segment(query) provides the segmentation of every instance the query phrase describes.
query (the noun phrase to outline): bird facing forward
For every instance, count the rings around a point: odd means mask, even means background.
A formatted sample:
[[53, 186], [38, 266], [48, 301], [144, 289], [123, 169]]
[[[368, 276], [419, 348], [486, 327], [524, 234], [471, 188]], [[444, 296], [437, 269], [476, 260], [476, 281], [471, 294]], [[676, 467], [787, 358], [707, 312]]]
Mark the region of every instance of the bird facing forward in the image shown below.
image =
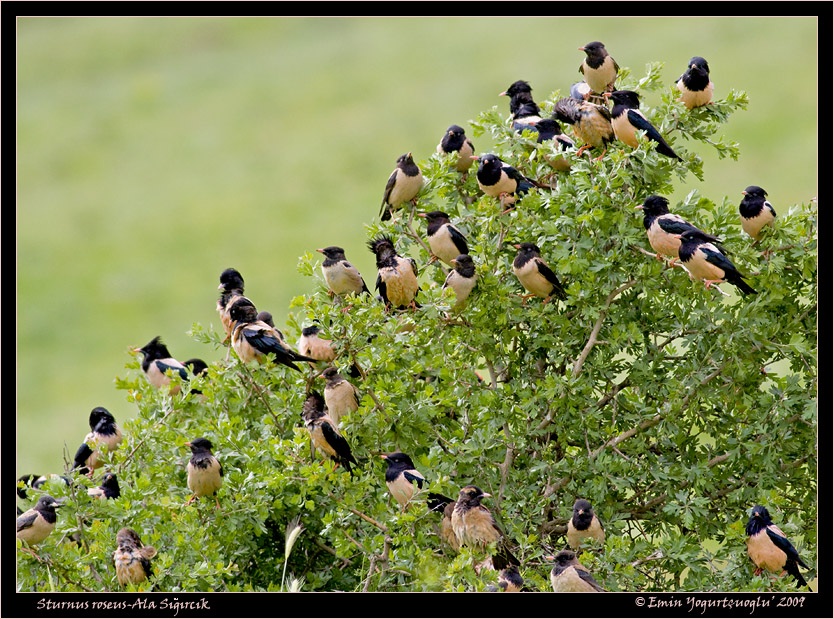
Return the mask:
[[452, 309], [457, 310], [463, 309], [466, 305], [468, 297], [476, 285], [477, 279], [476, 269], [473, 258], [468, 254], [461, 254], [451, 261], [454, 268], [448, 274], [441, 289], [450, 288], [454, 291], [455, 299]]
[[[646, 231], [650, 246], [655, 250], [657, 259], [661, 260], [665, 257], [671, 258], [670, 267], [678, 261], [681, 242], [679, 235], [688, 230], [698, 230], [698, 228], [680, 216], [669, 211], [667, 198], [657, 195], [649, 195], [642, 204], [633, 208], [643, 210], [643, 224]], [[719, 239], [702, 231], [705, 237], [714, 243], [720, 243]]]
[[547, 303], [553, 295], [562, 300], [567, 300], [566, 291], [556, 275], [541, 257], [541, 250], [536, 244], [528, 242], [513, 245], [518, 251], [512, 265], [513, 271], [521, 284], [529, 294], [523, 295], [523, 299], [534, 297], [539, 297], [543, 299], [543, 304]]
[[541, 119], [541, 112], [539, 107], [532, 97], [532, 89], [529, 83], [523, 80], [518, 80], [513, 83], [504, 91], [498, 94], [501, 96], [508, 96], [510, 99], [509, 103], [510, 117], [513, 127], [517, 129], [524, 125], [530, 125], [534, 124]]
[[83, 474], [92, 475], [93, 471], [104, 464], [103, 451], [111, 453], [117, 449], [122, 440], [122, 433], [115, 420], [114, 416], [104, 407], [94, 407], [89, 416], [89, 423], [90, 431], [86, 436], [83, 442], [76, 451], [73, 468]]
[[583, 539], [592, 539], [601, 544], [605, 542], [605, 533], [602, 525], [594, 511], [590, 502], [584, 499], [577, 499], [573, 507], [572, 518], [568, 521], [567, 538], [568, 544], [574, 551], [578, 550]]
[[584, 80], [595, 95], [613, 91], [619, 70], [618, 64], [608, 52], [602, 42], [593, 41], [577, 49], [586, 53], [586, 55], [578, 70], [583, 76]]
[[710, 71], [708, 63], [703, 57], [695, 56], [690, 59], [686, 71], [676, 80], [676, 88], [681, 94], [680, 100], [686, 108], [690, 110], [711, 103], [714, 90], [714, 86], [710, 78]]
[[44, 494], [38, 500], [34, 506], [17, 517], [17, 539], [24, 541], [27, 551], [36, 556], [30, 548], [43, 542], [52, 532], [55, 528], [57, 520], [55, 509], [63, 504], [51, 496]]
[[341, 435], [335, 422], [328, 414], [323, 396], [318, 391], [311, 391], [303, 405], [301, 414], [311, 439], [311, 449], [313, 453], [317, 450], [323, 453], [336, 463], [336, 467], [341, 465], [353, 476], [352, 464], [359, 466], [346, 439]]
[[116, 474], [112, 472], [108, 472], [103, 475], [101, 483], [98, 487], [90, 488], [88, 490], [88, 495], [94, 498], [109, 499], [114, 499], [120, 497], [120, 488]]
[[397, 159], [396, 166], [389, 177], [385, 189], [382, 201], [380, 215], [382, 221], [386, 221], [391, 219], [393, 211], [398, 209], [405, 203], [414, 202], [423, 185], [423, 176], [421, 170], [414, 161], [411, 152], [402, 155]]
[[575, 593], [593, 593], [605, 591], [582, 564], [578, 560], [575, 553], [570, 550], [562, 550], [555, 557], [555, 563], [550, 573], [551, 583], [554, 592]]
[[387, 236], [381, 236], [369, 241], [368, 246], [370, 250], [376, 257], [376, 264], [378, 271], [375, 286], [387, 309], [417, 308], [415, 299], [419, 288], [416, 260], [409, 258], [405, 258], [397, 254], [392, 239]]
[[170, 385], [170, 394], [178, 394], [181, 389], [180, 385], [172, 383], [171, 379], [172, 375], [178, 375], [182, 381], [188, 381], [188, 372], [186, 366], [172, 356], [159, 335], [142, 347], [133, 349], [133, 353], [143, 353], [143, 358], [141, 367], [151, 385], [158, 389]]
[[772, 224], [776, 217], [776, 213], [774, 208], [766, 198], [767, 193], [762, 187], [752, 185], [747, 187], [742, 191], [743, 197], [739, 205], [739, 212], [741, 220], [741, 225], [744, 232], [757, 241], [761, 238], [762, 229], [766, 226]]
[[797, 550], [781, 529], [774, 524], [767, 509], [759, 504], [752, 508], [746, 528], [748, 556], [756, 566], [755, 574], [759, 575], [764, 570], [778, 574], [786, 572], [795, 578], [798, 586], [809, 586], [799, 570], [799, 566], [809, 569], [799, 555]]
[[324, 391], [324, 400], [329, 414], [338, 429], [342, 416], [354, 412], [359, 409], [360, 399], [356, 387], [341, 375], [335, 366], [330, 366], [323, 371], [321, 376], [326, 381]]
[[187, 476], [187, 485], [193, 494], [186, 503], [187, 506], [197, 499], [204, 496], [215, 496], [216, 508], [220, 507], [216, 494], [222, 485], [223, 467], [212, 451], [213, 445], [209, 439], [200, 437], [184, 444], [191, 449], [192, 454], [186, 466]]
[[709, 236], [698, 229], [686, 231], [679, 235], [681, 242], [679, 250], [679, 259], [692, 278], [704, 282], [706, 288], [710, 288], [713, 284], [719, 284], [726, 281], [737, 287], [743, 295], [757, 294], [753, 288], [745, 282], [742, 275], [720, 248], [711, 241]]
[[479, 163], [476, 175], [479, 187], [483, 193], [498, 199], [502, 205], [511, 205], [535, 187], [539, 186], [537, 182], [525, 176], [515, 168], [502, 160], [496, 154], [488, 153], [477, 157]]
[[611, 122], [616, 138], [633, 148], [637, 148], [639, 144], [637, 135], [638, 131], [644, 131], [647, 138], [656, 143], [655, 149], [658, 153], [671, 158], [682, 161], [656, 128], [639, 109], [639, 96], [636, 92], [628, 90], [616, 90], [608, 94], [614, 103], [611, 112]]
[[116, 537], [117, 547], [113, 555], [114, 564], [118, 581], [121, 586], [125, 587], [131, 584], [136, 585], [140, 584], [151, 577], [153, 573], [151, 559], [156, 556], [157, 552], [154, 546], [147, 546], [143, 544], [138, 534], [132, 529], [126, 527], [119, 530]]
[[508, 539], [489, 510], [481, 504], [482, 499], [492, 496], [473, 485], [468, 485], [461, 489], [451, 515], [451, 524], [459, 545], [476, 550], [485, 550], [491, 543], [496, 543], [496, 552], [492, 558], [493, 568], [500, 570], [509, 565], [520, 565], [519, 561], [512, 553], [510, 549]]
[[452, 224], [448, 215], [441, 211], [432, 211], [425, 213], [419, 213], [418, 216], [425, 218], [427, 222], [427, 238], [429, 247], [433, 255], [430, 262], [439, 259], [445, 263], [451, 265], [453, 260], [459, 255], [469, 253], [467, 241], [464, 235], [456, 226]]
[[337, 296], [344, 296], [350, 294], [358, 295], [362, 293], [371, 293], [357, 268], [347, 261], [344, 249], [338, 246], [328, 246], [316, 250], [324, 255], [325, 259], [321, 265], [321, 271], [328, 289], [329, 294]]
[[453, 124], [447, 129], [436, 148], [436, 152], [442, 155], [446, 154], [457, 153], [457, 157], [453, 159], [455, 169], [460, 173], [464, 173], [468, 171], [474, 162], [472, 158], [475, 151], [473, 143], [465, 134], [465, 130], [460, 126]]
[[391, 496], [397, 501], [402, 511], [406, 510], [413, 496], [422, 489], [426, 481], [424, 476], [417, 470], [410, 456], [401, 452], [380, 455], [387, 463], [385, 474], [385, 481]]

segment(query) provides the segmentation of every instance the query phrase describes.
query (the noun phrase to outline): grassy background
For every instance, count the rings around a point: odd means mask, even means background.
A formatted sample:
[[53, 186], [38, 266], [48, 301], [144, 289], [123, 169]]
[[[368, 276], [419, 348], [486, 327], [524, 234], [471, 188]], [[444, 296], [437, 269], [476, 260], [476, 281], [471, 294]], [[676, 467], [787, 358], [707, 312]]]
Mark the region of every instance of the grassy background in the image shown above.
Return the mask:
[[[226, 355], [194, 342], [187, 333], [194, 322], [220, 329], [215, 307], [219, 272], [231, 265], [241, 270], [248, 295], [283, 327], [292, 297], [312, 292], [317, 283], [297, 273], [298, 257], [330, 243], [343, 246], [372, 288], [376, 273], [364, 226], [378, 215], [384, 185], [398, 155], [411, 150], [418, 162], [430, 156], [447, 125], [459, 123], [473, 136], [468, 121], [494, 105], [506, 116], [508, 100], [497, 95], [518, 78], [529, 81], [538, 102], [580, 80], [581, 45], [601, 39], [621, 66], [642, 77], [648, 62], [662, 62], [670, 88], [693, 54], [708, 58], [718, 99], [733, 89], [747, 92], [751, 104], [725, 124], [725, 135], [741, 145], [739, 162], [704, 153], [704, 183], [690, 176], [670, 197], [673, 205], [693, 188], [719, 204], [726, 196], [736, 205], [745, 185], [762, 185], [778, 212], [817, 196], [817, 21], [816, 17], [712, 18], [522, 18], [468, 17], [364, 18], [19, 18], [17, 24], [17, 474], [62, 471], [65, 449], [70, 458], [88, 430], [87, 417], [94, 406], [106, 406], [121, 423], [136, 411], [113, 381], [134, 358], [128, 351], [161, 334], [176, 358], [200, 357], [211, 363]], [[473, 138], [478, 153], [490, 151], [489, 136]], [[656, 104], [650, 93], [642, 107]]]

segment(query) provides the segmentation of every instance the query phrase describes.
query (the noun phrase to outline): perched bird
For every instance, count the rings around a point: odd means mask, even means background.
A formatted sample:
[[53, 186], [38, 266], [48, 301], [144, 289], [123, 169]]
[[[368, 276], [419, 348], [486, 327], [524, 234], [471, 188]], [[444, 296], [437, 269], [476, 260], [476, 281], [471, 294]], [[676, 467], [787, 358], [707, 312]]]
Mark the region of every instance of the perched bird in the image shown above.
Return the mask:
[[464, 173], [468, 171], [473, 164], [474, 146], [471, 140], [465, 135], [465, 131], [462, 127], [453, 124], [447, 129], [436, 148], [436, 152], [441, 155], [446, 154], [457, 153], [458, 155], [454, 161], [455, 169], [459, 172]]
[[382, 221], [390, 220], [393, 212], [404, 204], [415, 200], [423, 185], [423, 176], [421, 170], [414, 161], [411, 152], [402, 155], [397, 159], [396, 166], [387, 181], [382, 202], [380, 216]]
[[452, 309], [459, 310], [465, 307], [468, 297], [476, 285], [477, 277], [475, 265], [472, 257], [468, 254], [461, 254], [451, 261], [454, 267], [448, 274], [441, 289], [450, 288], [454, 291], [456, 299]]
[[182, 362], [190, 371], [192, 375], [197, 376], [202, 374], [207, 371], [208, 367], [207, 363], [201, 359], [197, 358], [192, 358]]
[[605, 539], [605, 533], [602, 525], [594, 511], [590, 502], [584, 499], [577, 499], [573, 507], [572, 517], [568, 522], [567, 537], [568, 545], [574, 550], [578, 550], [583, 539], [590, 538], [600, 543], [604, 543]]
[[562, 300], [567, 300], [567, 293], [556, 275], [541, 257], [541, 250], [536, 244], [528, 242], [513, 245], [518, 251], [512, 265], [513, 271], [521, 284], [530, 294], [523, 295], [524, 299], [536, 296], [543, 299], [543, 303], [547, 303], [553, 295]]
[[336, 463], [337, 468], [340, 464], [353, 476], [353, 472], [351, 464], [359, 466], [346, 440], [340, 433], [336, 424], [328, 414], [323, 396], [318, 391], [311, 391], [304, 403], [302, 409], [302, 417], [311, 439], [311, 449], [314, 453], [318, 449]]
[[628, 90], [615, 90], [608, 95], [614, 102], [611, 112], [611, 122], [616, 138], [633, 148], [637, 148], [638, 144], [637, 131], [644, 131], [647, 138], [655, 142], [657, 152], [668, 157], [678, 160], [682, 160], [669, 145], [660, 133], [639, 109], [639, 97], [636, 92]]
[[578, 560], [575, 553], [570, 550], [562, 550], [555, 556], [555, 562], [550, 575], [553, 592], [580, 593], [592, 593], [605, 591], [582, 564]]
[[407, 509], [408, 505], [414, 494], [421, 490], [426, 482], [425, 477], [417, 470], [410, 456], [401, 452], [380, 455], [387, 463], [387, 468], [385, 472], [385, 481], [391, 495], [397, 502], [403, 511]]
[[773, 522], [767, 509], [759, 504], [752, 508], [746, 528], [748, 556], [756, 566], [755, 574], [759, 575], [764, 570], [779, 574], [786, 572], [795, 578], [798, 586], [809, 586], [799, 570], [799, 566], [809, 569], [799, 555], [797, 550], [792, 543], [780, 529]]
[[456, 552], [459, 550], [460, 546], [458, 539], [452, 527], [451, 519], [456, 504], [456, 500], [437, 493], [429, 493], [427, 497], [427, 507], [432, 511], [440, 512], [442, 514], [439, 534], [441, 539], [447, 544]]
[[756, 294], [755, 290], [743, 280], [743, 276], [720, 248], [710, 241], [710, 237], [698, 229], [686, 231], [678, 235], [681, 241], [681, 245], [679, 249], [679, 259], [694, 280], [704, 280], [706, 289], [713, 284], [719, 284], [726, 281], [734, 285], [744, 294]]
[[336, 352], [333, 347], [331, 340], [320, 337], [321, 328], [317, 325], [313, 324], [303, 328], [297, 344], [297, 349], [300, 354], [322, 362], [332, 362], [336, 357]]
[[107, 453], [111, 453], [117, 449], [122, 440], [122, 433], [115, 420], [114, 416], [104, 407], [94, 407], [89, 416], [89, 423], [90, 431], [86, 436], [83, 443], [79, 446], [74, 457], [73, 469], [85, 474], [92, 475], [93, 471], [103, 465], [102, 452], [103, 448]]
[[[671, 258], [670, 267], [678, 260], [681, 241], [678, 235], [688, 230], [698, 230], [698, 228], [678, 215], [670, 213], [668, 206], [668, 199], [658, 195], [649, 195], [642, 204], [634, 207], [643, 211], [643, 224], [646, 231], [649, 243], [656, 253], [656, 259]], [[702, 231], [703, 236], [713, 243], [720, 243], [719, 239]]]
[[178, 394], [181, 389], [179, 384], [172, 384], [171, 375], [178, 375], [182, 381], [188, 381], [188, 374], [186, 366], [181, 362], [173, 358], [166, 345], [162, 342], [161, 337], [157, 336], [144, 346], [133, 350], [134, 353], [143, 353], [143, 358], [141, 366], [151, 385], [158, 389], [170, 385], [170, 394]]
[[230, 339], [233, 326], [232, 321], [229, 315], [229, 310], [233, 302], [238, 298], [244, 296], [244, 280], [239, 271], [233, 268], [227, 268], [220, 274], [220, 283], [218, 287], [221, 293], [218, 299], [216, 308], [220, 316], [226, 337], [224, 341]]
[[88, 495], [94, 498], [113, 499], [120, 497], [120, 488], [116, 474], [112, 472], [108, 472], [103, 475], [100, 486], [88, 489]]
[[487, 587], [487, 591], [498, 592], [520, 592], [524, 583], [517, 565], [509, 565], [499, 571], [497, 585], [491, 585]]
[[[63, 504], [51, 496], [43, 494], [33, 507], [17, 517], [17, 538], [23, 541], [28, 548], [41, 543], [51, 534], [55, 527], [57, 520], [56, 508]], [[36, 554], [32, 551], [28, 550], [32, 555]]]
[[415, 298], [419, 288], [416, 260], [412, 258], [405, 258], [397, 254], [392, 239], [386, 235], [370, 240], [368, 246], [371, 252], [375, 254], [378, 273], [375, 286], [386, 307], [399, 309], [408, 307], [417, 308]]
[[357, 410], [360, 402], [358, 391], [355, 386], [342, 376], [334, 366], [330, 366], [323, 371], [321, 375], [326, 382], [324, 390], [324, 401], [329, 414], [337, 428], [342, 417]]
[[601, 105], [588, 101], [579, 101], [571, 97], [565, 97], [557, 101], [554, 105], [553, 117], [559, 121], [571, 125], [575, 136], [584, 143], [577, 152], [577, 157], [589, 148], [603, 149], [597, 160], [601, 159], [607, 150], [607, 145], [615, 139], [611, 113], [605, 105]]
[[[588, 84], [583, 80], [572, 84], [569, 91], [570, 97], [580, 102], [587, 101], [594, 94]], [[602, 102], [604, 104], [604, 97]]]
[[774, 208], [766, 198], [767, 193], [762, 187], [752, 185], [747, 187], [742, 191], [743, 197], [739, 205], [739, 210], [742, 228], [745, 232], [755, 240], [759, 240], [761, 236], [761, 232], [764, 226], [772, 224], [776, 217], [776, 213]]
[[503, 161], [497, 155], [489, 153], [477, 157], [479, 163], [476, 175], [479, 187], [483, 193], [499, 199], [502, 205], [510, 205], [523, 196], [532, 188], [539, 186], [537, 182], [521, 174], [517, 169]]
[[690, 59], [686, 71], [676, 80], [676, 87], [681, 93], [680, 99], [688, 110], [706, 105], [712, 102], [714, 86], [710, 78], [710, 71], [708, 63], [703, 57], [695, 56]]
[[580, 66], [579, 71], [592, 92], [598, 94], [613, 91], [619, 70], [618, 64], [608, 52], [602, 42], [593, 41], [577, 49], [587, 54]]
[[215, 496], [216, 508], [220, 507], [216, 494], [222, 485], [223, 467], [212, 451], [213, 445], [209, 439], [200, 437], [184, 444], [191, 449], [192, 454], [186, 466], [187, 476], [187, 486], [194, 493], [185, 504], [188, 505], [198, 498], [205, 496]]
[[440, 211], [433, 211], [426, 213], [419, 213], [418, 216], [425, 218], [427, 222], [427, 232], [428, 244], [433, 255], [430, 262], [439, 259], [449, 265], [459, 254], [469, 254], [467, 241], [462, 232], [452, 224], [447, 213]]
[[346, 260], [344, 249], [338, 246], [328, 246], [316, 250], [326, 256], [321, 266], [321, 271], [328, 289], [329, 294], [339, 296], [351, 294], [371, 293], [357, 268]]
[[498, 570], [502, 569], [509, 565], [520, 565], [519, 561], [511, 552], [508, 540], [502, 529], [498, 525], [491, 512], [481, 504], [482, 499], [492, 496], [473, 485], [468, 485], [461, 489], [451, 515], [451, 525], [460, 546], [483, 550], [492, 543], [496, 543], [496, 554], [492, 556], [493, 567]]
[[562, 152], [575, 147], [575, 143], [570, 137], [563, 133], [559, 122], [553, 118], [542, 118], [529, 128], [537, 134], [536, 141], [541, 144], [548, 141], [552, 141], [553, 149], [558, 154], [551, 154], [545, 155], [545, 159], [549, 165], [558, 171], [568, 171], [571, 167], [570, 163], [564, 156]]
[[117, 547], [113, 557], [117, 578], [120, 585], [124, 587], [130, 584], [137, 585], [152, 577], [152, 570], [151, 559], [156, 556], [157, 552], [153, 546], [147, 546], [143, 544], [138, 534], [132, 529], [126, 527], [119, 530], [116, 537]]
[[242, 362], [247, 363], [253, 360], [264, 363], [272, 354], [275, 362], [285, 365], [297, 371], [302, 371], [294, 363], [305, 361], [315, 363], [315, 359], [302, 355], [291, 349], [284, 339], [282, 332], [264, 322], [257, 320], [257, 310], [250, 300], [244, 297], [233, 302], [229, 312], [234, 324], [232, 335], [232, 347]]
[[509, 96], [510, 119], [512, 120], [514, 129], [518, 126], [533, 124], [541, 119], [541, 112], [539, 107], [532, 97], [532, 89], [529, 83], [523, 80], [518, 80], [513, 83], [504, 91], [498, 94], [501, 96]]
[[275, 326], [273, 315], [268, 311], [262, 310], [257, 313], [256, 319], [265, 323], [269, 326], [274, 328]]

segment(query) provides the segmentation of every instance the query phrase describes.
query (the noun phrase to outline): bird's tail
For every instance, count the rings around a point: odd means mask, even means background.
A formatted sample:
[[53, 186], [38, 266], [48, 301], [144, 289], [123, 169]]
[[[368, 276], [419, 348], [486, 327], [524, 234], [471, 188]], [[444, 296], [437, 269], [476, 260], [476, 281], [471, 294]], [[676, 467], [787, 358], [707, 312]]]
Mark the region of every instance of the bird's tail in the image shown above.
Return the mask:
[[806, 587], [811, 590], [807, 582], [802, 575], [799, 570], [797, 563], [793, 562], [788, 562], [785, 568], [788, 573], [795, 578], [798, 586], [802, 587]]
[[744, 295], [751, 294], [757, 294], [757, 291], [744, 281], [740, 275], [728, 281], [732, 284], [736, 286]]
[[681, 157], [677, 155], [669, 145], [665, 143], [658, 142], [656, 146], [656, 151], [668, 157], [673, 158], [679, 161], [683, 161]]

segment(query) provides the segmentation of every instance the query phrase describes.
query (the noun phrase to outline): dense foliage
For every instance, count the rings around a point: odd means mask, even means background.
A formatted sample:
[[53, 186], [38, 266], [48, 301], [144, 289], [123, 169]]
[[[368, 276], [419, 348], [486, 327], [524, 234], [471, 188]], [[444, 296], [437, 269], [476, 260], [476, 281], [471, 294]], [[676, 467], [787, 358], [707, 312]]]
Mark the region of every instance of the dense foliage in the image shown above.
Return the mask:
[[[599, 162], [594, 151], [575, 159], [570, 173], [556, 173], [544, 160], [550, 146], [515, 133], [496, 106], [469, 122], [474, 136], [491, 133], [501, 158], [554, 188], [533, 190], [504, 215], [496, 199], [481, 194], [473, 171], [461, 177], [442, 156], [414, 153], [427, 182], [417, 204], [386, 223], [377, 221], [378, 205], [369, 205], [368, 239], [385, 232], [420, 265], [420, 309], [388, 312], [373, 295], [334, 300], [327, 294], [316, 254], [301, 255], [298, 269], [310, 277], [310, 290], [296, 297], [287, 316], [286, 340], [294, 343], [303, 327], [318, 321], [338, 350], [337, 365], [344, 374], [356, 362], [364, 375], [351, 379], [362, 394], [360, 409], [343, 419], [342, 430], [361, 466], [353, 477], [312, 451], [299, 414], [308, 389], [324, 389], [319, 367], [296, 372], [282, 365], [243, 366], [232, 351], [195, 381], [203, 394], [170, 395], [149, 385], [132, 353], [117, 385], [138, 408], [138, 418], [122, 423], [125, 440], [111, 458], [123, 491], [119, 500], [89, 500], [84, 487], [98, 483], [76, 475], [73, 488], [49, 481], [44, 489], [63, 499], [57, 530], [39, 549], [40, 560], [18, 552], [18, 591], [120, 591], [112, 565], [116, 531], [128, 525], [159, 550], [153, 580], [137, 588], [164, 591], [279, 591], [295, 586], [305, 591], [480, 591], [495, 582], [495, 573], [474, 571], [477, 552], [454, 552], [438, 538], [439, 514], [427, 510], [423, 494], [403, 513], [386, 491], [381, 453], [399, 450], [410, 454], [434, 491], [455, 497], [462, 486], [475, 483], [493, 496], [486, 502], [516, 545], [528, 589], [550, 591], [548, 557], [565, 546], [566, 524], [576, 497], [588, 498], [608, 530], [604, 548], [582, 552], [581, 560], [610, 591], [794, 591], [791, 577], [755, 576], [745, 548], [744, 526], [751, 506], [765, 504], [816, 576], [816, 339], [817, 317], [816, 203], [783, 206], [772, 230], [756, 245], [740, 229], [736, 197], [718, 199], [693, 191], [669, 209], [722, 238], [734, 262], [759, 294], [742, 298], [726, 283], [726, 296], [653, 258], [637, 206], [647, 195], [671, 193], [672, 179], [701, 178], [702, 161], [687, 149], [690, 142], [709, 143], [715, 156], [736, 158], [739, 147], [720, 136], [721, 125], [748, 100], [735, 90], [708, 107], [687, 111], [651, 65], [640, 80], [622, 70], [618, 86], [640, 92], [644, 111], [685, 161], [677, 162], [657, 154], [648, 142], [633, 150], [616, 141]], [[415, 213], [443, 209], [467, 235], [479, 280], [466, 308], [453, 313], [451, 291], [441, 291], [446, 268], [429, 260], [423, 221]], [[515, 243], [534, 241], [567, 288], [567, 302], [526, 300], [511, 267]], [[186, 507], [186, 440], [208, 436], [225, 470], [219, 510], [208, 498]], [[195, 323], [192, 336], [214, 350], [224, 348], [222, 332]], [[291, 552], [284, 554], [288, 526], [297, 520], [303, 528]], [[562, 94], [555, 92], [541, 104], [547, 113]], [[340, 239], [312, 239], [317, 247], [340, 243]], [[372, 289], [376, 273], [362, 273]], [[257, 306], [258, 289], [245, 290]]]

